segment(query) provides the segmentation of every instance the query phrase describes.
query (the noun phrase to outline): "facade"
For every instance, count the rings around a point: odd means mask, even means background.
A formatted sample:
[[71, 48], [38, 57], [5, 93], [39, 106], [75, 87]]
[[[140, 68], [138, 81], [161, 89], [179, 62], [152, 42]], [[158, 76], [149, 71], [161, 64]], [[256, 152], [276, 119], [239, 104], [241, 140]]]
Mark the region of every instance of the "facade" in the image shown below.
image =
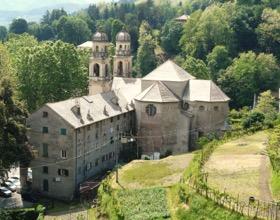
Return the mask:
[[29, 116], [26, 124], [30, 127], [29, 134], [29, 142], [39, 153], [32, 163], [33, 177], [33, 190], [50, 197], [65, 200], [71, 200], [79, 188], [80, 183], [101, 172], [114, 167], [120, 151], [124, 146], [121, 142], [121, 137], [133, 134], [136, 138], [138, 146], [144, 155], [153, 156], [156, 152], [162, 155], [186, 152], [195, 147], [195, 140], [202, 135], [214, 132], [218, 133], [223, 132], [228, 111], [228, 103], [229, 99], [211, 80], [201, 80], [197, 79], [171, 61], [167, 61], [143, 78], [131, 78], [132, 57], [130, 53], [130, 35], [123, 31], [116, 36], [116, 53], [113, 59], [113, 66], [111, 67], [109, 57], [107, 53], [108, 41], [107, 36], [103, 33], [98, 32], [93, 36], [92, 45], [92, 55], [89, 66], [89, 95], [54, 103], [48, 103]]

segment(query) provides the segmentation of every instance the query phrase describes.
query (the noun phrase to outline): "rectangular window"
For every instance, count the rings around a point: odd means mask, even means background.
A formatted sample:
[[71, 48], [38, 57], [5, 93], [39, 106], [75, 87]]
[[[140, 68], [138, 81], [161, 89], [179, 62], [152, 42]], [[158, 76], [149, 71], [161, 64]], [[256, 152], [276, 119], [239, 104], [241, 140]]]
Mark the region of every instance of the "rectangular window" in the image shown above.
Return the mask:
[[63, 128], [60, 129], [60, 134], [62, 135], [66, 135], [67, 133], [67, 129]]
[[48, 166], [43, 166], [43, 172], [44, 174], [48, 174]]
[[110, 137], [110, 144], [113, 144], [114, 142], [114, 138], [112, 137]]
[[66, 159], [67, 155], [66, 150], [61, 150], [61, 158]]
[[125, 114], [124, 112], [123, 117], [126, 118], [126, 113]]
[[44, 111], [43, 114], [43, 118], [47, 118], [48, 116], [48, 112]]
[[105, 155], [103, 155], [102, 158], [102, 162], [106, 161], [105, 160]]
[[58, 169], [58, 175], [63, 176], [69, 176], [69, 171], [66, 169]]
[[99, 159], [96, 159], [95, 162], [95, 167], [98, 166], [99, 162]]
[[42, 133], [48, 133], [48, 127], [43, 127], [42, 129]]
[[117, 118], [117, 120], [120, 120], [120, 115], [118, 115]]
[[43, 182], [43, 191], [48, 192], [49, 190], [49, 184], [47, 179], [44, 179]]
[[114, 119], [112, 118], [110, 118], [111, 123], [113, 123]]
[[78, 167], [78, 174], [81, 174], [81, 167]]
[[87, 128], [88, 131], [92, 130], [91, 129], [90, 124]]
[[48, 144], [44, 143], [43, 143], [42, 147], [43, 145], [43, 152], [42, 156], [44, 157], [48, 157]]

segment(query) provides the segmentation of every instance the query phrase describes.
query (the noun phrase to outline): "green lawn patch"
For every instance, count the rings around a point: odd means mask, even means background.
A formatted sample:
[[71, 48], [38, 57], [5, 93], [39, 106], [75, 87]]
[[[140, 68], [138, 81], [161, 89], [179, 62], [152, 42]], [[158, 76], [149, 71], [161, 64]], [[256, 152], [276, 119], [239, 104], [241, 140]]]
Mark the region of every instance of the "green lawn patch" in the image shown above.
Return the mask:
[[180, 181], [184, 171], [188, 166], [193, 157], [193, 154], [184, 154], [182, 155], [170, 156], [164, 159], [151, 161], [147, 160], [136, 160], [122, 167], [119, 171], [119, 184], [115, 184], [115, 176], [113, 177], [112, 186], [114, 188], [121, 189], [119, 188], [130, 189], [136, 189], [150, 187], [155, 187], [170, 186], [175, 184]]
[[130, 190], [118, 190], [116, 194], [120, 211], [125, 220], [134, 220], [155, 219], [166, 219], [170, 217], [170, 212], [169, 214], [168, 207], [166, 197], [166, 190], [163, 188], [148, 188], [150, 189]]
[[249, 219], [235, 212], [233, 212], [217, 205], [216, 203], [201, 196], [196, 194], [190, 194], [188, 198], [188, 206], [179, 208], [176, 213], [176, 218], [179, 220], [183, 219], [192, 220], [202, 220], [206, 219], [213, 220], [219, 220], [223, 219], [228, 220], [245, 220]]
[[279, 201], [280, 199], [280, 174], [275, 171], [272, 171], [271, 185], [272, 195], [273, 193], [273, 198]]

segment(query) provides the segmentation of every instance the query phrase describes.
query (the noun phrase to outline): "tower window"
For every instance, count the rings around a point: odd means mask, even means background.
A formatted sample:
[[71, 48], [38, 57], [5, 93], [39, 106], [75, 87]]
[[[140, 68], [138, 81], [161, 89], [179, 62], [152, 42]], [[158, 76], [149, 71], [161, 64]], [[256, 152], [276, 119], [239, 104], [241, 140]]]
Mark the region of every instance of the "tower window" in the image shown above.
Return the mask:
[[100, 68], [99, 64], [95, 63], [97, 64], [94, 64], [94, 68], [93, 66], [94, 70], [93, 73], [94, 71], [94, 76], [99, 77], [100, 75]]
[[118, 75], [118, 76], [122, 76], [123, 74], [123, 62], [121, 61], [119, 62], [118, 63], [118, 73], [117, 71]]
[[155, 106], [152, 104], [150, 104], [146, 106], [146, 112], [148, 116], [154, 116], [155, 115], [157, 110]]

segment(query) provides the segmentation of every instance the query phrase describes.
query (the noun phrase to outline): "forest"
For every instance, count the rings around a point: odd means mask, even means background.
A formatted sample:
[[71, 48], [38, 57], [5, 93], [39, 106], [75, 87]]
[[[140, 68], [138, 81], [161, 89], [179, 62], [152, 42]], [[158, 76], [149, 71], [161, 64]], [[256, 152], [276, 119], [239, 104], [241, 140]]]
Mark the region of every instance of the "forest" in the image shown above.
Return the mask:
[[[0, 134], [0, 162], [4, 158], [9, 158], [6, 163], [0, 165], [6, 167], [18, 160], [25, 162], [25, 159], [10, 156], [23, 150], [26, 156], [26, 148], [17, 148], [25, 145], [25, 134], [24, 118], [47, 102], [59, 101], [87, 93], [88, 60], [89, 52], [78, 50], [76, 46], [91, 39], [92, 34], [97, 31], [105, 31], [112, 43], [112, 55], [114, 50], [113, 46], [116, 34], [124, 28], [130, 33], [132, 41], [132, 52], [134, 56], [133, 75], [144, 76], [167, 59], [173, 60], [191, 74], [200, 79], [210, 79], [217, 83], [231, 99], [230, 106], [237, 110], [245, 107], [252, 108], [255, 97], [268, 90], [274, 94], [278, 92], [280, 77], [280, 4], [278, 0], [184, 0], [180, 1], [166, 0], [128, 1], [122, 0], [116, 3], [92, 4], [86, 9], [69, 14], [63, 9], [48, 11], [43, 15], [40, 23], [30, 22], [20, 18], [14, 19], [8, 28], [0, 25], [0, 80], [0, 119], [1, 123]], [[173, 20], [183, 14], [190, 15], [184, 24]], [[5, 149], [9, 144], [14, 151], [7, 154]]]

